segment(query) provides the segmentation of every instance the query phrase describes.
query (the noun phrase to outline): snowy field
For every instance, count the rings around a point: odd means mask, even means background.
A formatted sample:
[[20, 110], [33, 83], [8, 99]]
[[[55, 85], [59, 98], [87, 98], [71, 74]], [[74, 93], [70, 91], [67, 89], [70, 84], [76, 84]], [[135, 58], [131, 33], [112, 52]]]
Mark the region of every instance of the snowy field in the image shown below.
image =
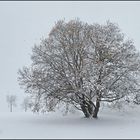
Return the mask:
[[98, 119], [85, 119], [81, 113], [73, 114], [69, 114], [66, 116], [61, 115], [58, 113], [38, 114], [34, 114], [30, 112], [24, 113], [25, 112], [19, 113], [20, 112], [6, 113], [1, 113], [0, 116], [0, 138], [82, 138], [135, 138], [140, 138], [140, 106], [134, 109], [132, 108], [126, 111], [107, 110], [105, 109], [100, 111]]

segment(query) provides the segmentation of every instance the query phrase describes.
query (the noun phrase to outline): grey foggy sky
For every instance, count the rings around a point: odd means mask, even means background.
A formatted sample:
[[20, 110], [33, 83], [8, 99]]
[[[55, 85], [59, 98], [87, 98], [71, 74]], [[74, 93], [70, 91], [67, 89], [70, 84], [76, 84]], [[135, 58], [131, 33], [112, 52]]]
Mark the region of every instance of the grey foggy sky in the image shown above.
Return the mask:
[[49, 32], [57, 20], [66, 18], [66, 22], [67, 21], [78, 17], [81, 20], [90, 23], [96, 22], [101, 23], [105, 23], [106, 20], [110, 20], [111, 22], [115, 22], [119, 24], [119, 26], [126, 35], [134, 40], [136, 48], [140, 50], [140, 2], [127, 1], [121, 2], [123, 1], [114, 1], [110, 2], [104, 1], [87, 1], [89, 2], [83, 1], [75, 2], [70, 1], [64, 2], [60, 1], [56, 2], [55, 1], [51, 2], [49, 1], [44, 2], [30, 1], [31, 2], [25, 1], [18, 2], [12, 1], [14, 2], [6, 1], [7, 2], [1, 1], [0, 4], [0, 106], [5, 99], [5, 95], [9, 93], [10, 94], [17, 94], [19, 97], [23, 95], [24, 91], [19, 87], [17, 80], [17, 73], [18, 69], [25, 65], [29, 65], [31, 63], [30, 59], [31, 49], [35, 43], [39, 43], [41, 37], [45, 37]]

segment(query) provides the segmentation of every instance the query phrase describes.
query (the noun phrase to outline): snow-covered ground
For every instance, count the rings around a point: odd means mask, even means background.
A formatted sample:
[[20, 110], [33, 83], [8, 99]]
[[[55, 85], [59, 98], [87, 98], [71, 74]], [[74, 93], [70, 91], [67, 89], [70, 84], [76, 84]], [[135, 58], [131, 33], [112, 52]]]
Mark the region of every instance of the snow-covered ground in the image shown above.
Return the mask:
[[138, 108], [132, 108], [126, 111], [120, 111], [105, 109], [101, 110], [99, 114], [99, 118], [97, 119], [87, 119], [83, 117], [83, 114], [79, 113], [73, 114], [69, 114], [66, 116], [60, 115], [60, 113], [35, 114], [34, 114], [30, 112], [24, 113], [25, 112], [19, 113], [20, 112], [6, 113], [0, 113], [0, 138], [82, 138], [135, 138], [140, 138], [140, 106], [136, 107]]

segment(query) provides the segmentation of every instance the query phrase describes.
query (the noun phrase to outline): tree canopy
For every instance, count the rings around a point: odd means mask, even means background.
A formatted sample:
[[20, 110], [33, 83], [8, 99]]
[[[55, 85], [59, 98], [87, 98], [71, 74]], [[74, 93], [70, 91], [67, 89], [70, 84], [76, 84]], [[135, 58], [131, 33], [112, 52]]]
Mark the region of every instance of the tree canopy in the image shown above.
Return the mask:
[[68, 103], [84, 113], [85, 117], [92, 117], [97, 118], [101, 102], [113, 102], [121, 100], [128, 101], [132, 101], [135, 99], [139, 92], [140, 87], [139, 86], [140, 60], [139, 53], [136, 49], [132, 40], [126, 38], [124, 34], [121, 31], [117, 24], [108, 21], [104, 24], [96, 24], [98, 23], [88, 24], [76, 19], [77, 20], [71, 20], [68, 22], [61, 20], [56, 23], [46, 38], [42, 40], [40, 44], [33, 46], [31, 60], [32, 58], [32, 65], [29, 67], [23, 67], [23, 69], [19, 71], [19, 75], [18, 79], [20, 84], [24, 88], [26, 92], [30, 93], [33, 101], [33, 106], [35, 110], [53, 110], [58, 104], [62, 103]]

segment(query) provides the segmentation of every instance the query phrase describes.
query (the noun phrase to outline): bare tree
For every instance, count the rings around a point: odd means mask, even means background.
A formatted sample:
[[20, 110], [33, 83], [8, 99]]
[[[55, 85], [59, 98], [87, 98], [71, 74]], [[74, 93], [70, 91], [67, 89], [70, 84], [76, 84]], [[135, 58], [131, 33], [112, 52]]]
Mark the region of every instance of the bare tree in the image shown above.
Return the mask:
[[8, 105], [10, 109], [10, 113], [11, 112], [13, 111], [13, 107], [17, 106], [16, 105], [16, 98], [17, 100], [16, 95], [7, 95], [7, 97], [6, 97]]
[[133, 41], [124, 38], [124, 34], [122, 33], [117, 25], [108, 21], [105, 25], [95, 24], [90, 25], [82, 22], [78, 20], [72, 20], [68, 22], [62, 21], [58, 21], [49, 34], [48, 38], [42, 40], [42, 41], [39, 45], [35, 45], [33, 49], [33, 53], [31, 58], [33, 62], [30, 68], [25, 67], [21, 70], [19, 70], [19, 75], [18, 79], [22, 87], [24, 87], [26, 92], [30, 93], [34, 101], [34, 104], [40, 105], [40, 109], [43, 108], [47, 108], [49, 104], [55, 108], [59, 103], [63, 102], [71, 104], [76, 108], [84, 113], [85, 117], [92, 117], [97, 118], [101, 102], [113, 102], [121, 100], [133, 100], [139, 91], [139, 85], [138, 81], [139, 79], [140, 63], [140, 59], [139, 54], [135, 48]]
[[24, 98], [24, 99], [21, 105], [21, 106], [24, 110], [26, 113], [27, 111], [30, 107], [30, 102], [29, 97], [28, 97]]

